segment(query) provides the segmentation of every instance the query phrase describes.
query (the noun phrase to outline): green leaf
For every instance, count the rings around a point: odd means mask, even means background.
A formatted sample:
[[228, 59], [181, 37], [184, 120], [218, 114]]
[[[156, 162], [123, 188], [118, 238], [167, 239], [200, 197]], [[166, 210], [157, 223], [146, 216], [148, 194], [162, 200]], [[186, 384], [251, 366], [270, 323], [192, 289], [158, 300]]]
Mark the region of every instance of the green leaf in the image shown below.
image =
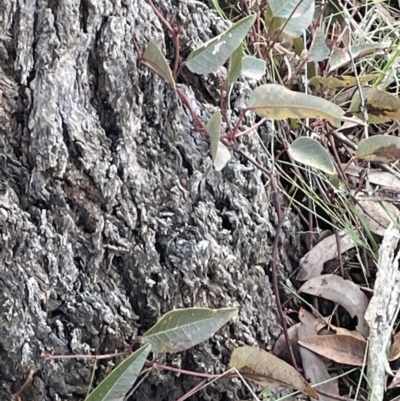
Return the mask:
[[254, 79], [259, 80], [264, 76], [266, 67], [266, 61], [255, 57], [253, 56], [244, 56], [243, 61], [242, 72], [246, 77]]
[[400, 138], [398, 137], [386, 135], [376, 135], [362, 140], [361, 140], [358, 146], [356, 153], [356, 157], [360, 158], [367, 161], [378, 162], [384, 163], [388, 164], [395, 161], [400, 160]]
[[148, 44], [143, 57], [159, 75], [175, 89], [176, 85], [171, 71], [167, 62], [165, 58], [158, 47], [155, 43], [150, 41]]
[[273, 119], [280, 120], [288, 118], [318, 118], [327, 119], [333, 126], [340, 127], [340, 121], [344, 114], [344, 112], [340, 107], [322, 98], [298, 92], [291, 91], [283, 86], [276, 84], [267, 84], [257, 87], [251, 94], [249, 100], [249, 105], [254, 112], [260, 116]]
[[206, 340], [237, 314], [237, 308], [226, 308], [214, 310], [206, 308], [190, 308], [186, 309], [180, 309], [168, 312], [150, 329], [142, 336], [142, 342], [152, 344], [152, 352], [179, 352], [190, 348]]
[[294, 38], [301, 36], [306, 29], [310, 26], [314, 15], [315, 7], [315, 0], [270, 0], [269, 3], [274, 17], [291, 18], [284, 27], [283, 32]]
[[137, 350], [114, 369], [86, 399], [85, 401], [123, 401], [126, 395], [136, 380], [142, 369], [146, 359], [151, 349], [151, 344], [146, 344]]
[[289, 152], [291, 156], [295, 161], [320, 170], [330, 175], [333, 175], [337, 173], [334, 165], [329, 154], [323, 147], [320, 143], [313, 139], [306, 137], [299, 137], [291, 144], [289, 148]]
[[230, 62], [229, 63], [227, 80], [226, 82], [227, 86], [226, 90], [228, 91], [230, 86], [234, 84], [239, 77], [242, 69], [242, 63], [243, 51], [242, 44], [239, 45], [239, 46], [234, 52], [230, 58]]
[[220, 131], [222, 119], [221, 113], [218, 109], [212, 116], [209, 121], [206, 127], [207, 133], [210, 135], [212, 160], [216, 171], [220, 171], [224, 168], [231, 158], [231, 154], [224, 144], [220, 142]]
[[301, 17], [311, 7], [315, 0], [270, 0], [268, 3], [274, 16], [286, 18], [292, 17], [295, 18]]
[[215, 71], [222, 66], [238, 47], [246, 36], [249, 30], [254, 23], [256, 16], [254, 15], [250, 15], [235, 23], [232, 27], [222, 34], [210, 40], [194, 51], [188, 57], [186, 65], [189, 69], [191, 71], [198, 74], [208, 74]]
[[330, 51], [326, 44], [324, 34], [321, 28], [318, 28], [316, 31], [313, 43], [312, 44], [309, 53], [309, 59], [315, 62], [317, 62], [325, 60], [329, 55]]

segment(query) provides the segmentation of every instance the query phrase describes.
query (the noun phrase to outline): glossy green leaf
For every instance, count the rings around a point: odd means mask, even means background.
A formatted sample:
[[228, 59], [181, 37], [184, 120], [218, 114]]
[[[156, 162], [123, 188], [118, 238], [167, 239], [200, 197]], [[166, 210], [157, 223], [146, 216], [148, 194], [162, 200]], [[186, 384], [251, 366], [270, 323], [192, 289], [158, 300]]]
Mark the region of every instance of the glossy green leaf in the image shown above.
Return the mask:
[[147, 63], [149, 63], [160, 76], [174, 88], [176, 87], [175, 81], [169, 66], [165, 58], [158, 47], [154, 42], [149, 42], [145, 51], [143, 57]]
[[152, 352], [179, 352], [190, 348], [206, 340], [237, 314], [237, 308], [210, 309], [206, 308], [190, 308], [186, 309], [178, 309], [167, 313], [150, 329], [142, 336], [142, 342], [152, 344]]
[[283, 86], [276, 84], [266, 84], [258, 87], [251, 93], [248, 106], [259, 116], [278, 120], [282, 120], [288, 118], [318, 118], [327, 119], [334, 126], [339, 127], [341, 119], [344, 115], [344, 111], [336, 105], [322, 98], [298, 92], [291, 91]]
[[368, 161], [385, 163], [388, 164], [395, 161], [400, 160], [400, 138], [396, 136], [382, 135], [376, 135], [371, 137], [361, 140], [358, 146], [356, 153], [356, 157]]
[[317, 62], [325, 60], [329, 55], [330, 51], [326, 44], [325, 40], [325, 36], [321, 28], [317, 28], [314, 39], [309, 52], [309, 59], [315, 62]]
[[289, 148], [289, 152], [291, 156], [295, 161], [320, 170], [330, 175], [336, 174], [336, 170], [334, 165], [329, 154], [323, 147], [320, 143], [313, 139], [306, 137], [299, 137], [291, 144]]
[[315, 12], [315, 0], [270, 0], [269, 3], [274, 17], [279, 17], [287, 19], [290, 18], [284, 27], [283, 32], [294, 38], [301, 36], [306, 29], [310, 26]]
[[254, 79], [259, 80], [264, 76], [266, 68], [266, 61], [255, 57], [253, 56], [245, 56], [243, 59], [242, 72], [244, 76]]
[[123, 401], [126, 395], [129, 391], [136, 380], [142, 369], [148, 355], [151, 349], [151, 344], [146, 344], [136, 351], [116, 367], [100, 384], [100, 385], [91, 392], [85, 401]]
[[241, 43], [239, 46], [234, 52], [230, 58], [229, 65], [228, 69], [227, 82], [226, 81], [227, 86], [226, 90], [228, 91], [230, 86], [234, 84], [241, 74], [242, 68], [243, 49]]
[[250, 15], [235, 23], [232, 27], [222, 34], [207, 42], [190, 54], [187, 60], [186, 66], [193, 72], [199, 74], [208, 74], [215, 71], [225, 63], [227, 59], [231, 56], [241, 43], [254, 23], [256, 16], [254, 15]]

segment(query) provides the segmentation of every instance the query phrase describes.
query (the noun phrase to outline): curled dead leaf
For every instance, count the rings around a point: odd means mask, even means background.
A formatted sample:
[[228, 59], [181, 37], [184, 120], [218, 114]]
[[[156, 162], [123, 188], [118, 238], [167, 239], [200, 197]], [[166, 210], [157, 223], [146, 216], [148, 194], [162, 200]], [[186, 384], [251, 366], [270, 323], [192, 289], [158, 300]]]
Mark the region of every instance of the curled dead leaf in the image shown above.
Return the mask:
[[319, 399], [318, 394], [294, 368], [282, 360], [264, 350], [255, 347], [247, 346], [243, 346], [234, 350], [231, 356], [229, 366], [237, 369], [241, 375], [248, 379], [253, 381], [265, 387], [273, 387], [282, 386], [291, 388], [299, 391], [315, 399]]

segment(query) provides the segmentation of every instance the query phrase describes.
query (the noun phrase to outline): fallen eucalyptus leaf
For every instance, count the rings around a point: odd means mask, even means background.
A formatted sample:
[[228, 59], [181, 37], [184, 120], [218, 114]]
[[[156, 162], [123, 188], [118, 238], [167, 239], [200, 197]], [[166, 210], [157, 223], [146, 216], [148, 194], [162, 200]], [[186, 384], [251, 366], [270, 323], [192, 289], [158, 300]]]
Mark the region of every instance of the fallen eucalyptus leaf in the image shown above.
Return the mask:
[[[302, 365], [305, 373], [305, 377], [310, 380], [311, 384], [318, 385], [316, 384], [323, 383], [318, 386], [318, 389], [330, 394], [339, 396], [338, 380], [330, 380], [331, 378], [323, 359], [318, 355], [301, 346], [299, 349], [302, 361]], [[303, 339], [317, 334], [317, 329], [320, 325], [320, 320], [316, 318], [309, 312], [302, 308], [300, 308], [299, 314], [299, 318], [302, 323], [298, 330], [299, 341]], [[333, 401], [333, 399], [324, 395], [320, 395], [320, 401]]]
[[[389, 47], [391, 43], [370, 43], [366, 44], [363, 44], [352, 46], [352, 56], [354, 60], [373, 54], [381, 50], [383, 50]], [[341, 67], [345, 65], [351, 61], [348, 49], [339, 48], [334, 51], [331, 56], [329, 72]]]
[[339, 276], [332, 274], [328, 274], [312, 278], [302, 285], [298, 291], [324, 298], [339, 304], [349, 313], [352, 318], [357, 316], [358, 322], [356, 330], [366, 338], [368, 337], [369, 327], [365, 320], [364, 315], [369, 303], [367, 296], [361, 291], [359, 287], [350, 280], [346, 280]]
[[[324, 78], [320, 76], [316, 76], [312, 77], [309, 81], [309, 85], [319, 90], [322, 86], [332, 90], [352, 87], [358, 85], [357, 78], [353, 76], [343, 75], [337, 76], [334, 75]], [[365, 84], [372, 80], [377, 78], [380, 74], [369, 74], [358, 77], [361, 84]]]
[[395, 222], [397, 217], [400, 212], [398, 208], [394, 204], [387, 202], [380, 202], [368, 200], [357, 199], [357, 204], [356, 206], [368, 228], [374, 233], [378, 235], [383, 236], [387, 228], [391, 222]]
[[338, 335], [320, 335], [303, 338], [298, 341], [300, 345], [316, 353], [334, 361], [340, 363], [355, 366], [363, 366], [364, 362], [367, 345], [366, 340], [361, 340], [353, 336], [340, 334]]
[[389, 362], [396, 360], [400, 358], [400, 332], [396, 333], [393, 339], [393, 341], [390, 347], [388, 355], [388, 361], [391, 361]]
[[384, 163], [388, 164], [396, 161], [400, 159], [400, 139], [399, 137], [384, 135], [376, 135], [371, 137], [361, 140], [358, 146], [355, 156], [358, 158], [368, 161]]
[[229, 366], [237, 369], [241, 375], [248, 379], [253, 381], [265, 387], [277, 387], [282, 386], [292, 388], [318, 400], [318, 394], [294, 368], [282, 360], [271, 354], [263, 350], [256, 347], [247, 346], [243, 346], [234, 350], [231, 356]]
[[[394, 120], [400, 120], [400, 100], [395, 96], [385, 91], [383, 91], [373, 87], [362, 87], [364, 102], [368, 115], [368, 123], [382, 123]], [[361, 111], [361, 98], [359, 90], [356, 90], [352, 98], [352, 99], [349, 111], [362, 119], [364, 114]]]
[[[304, 281], [320, 275], [323, 270], [324, 263], [337, 257], [338, 255], [338, 249], [335, 235], [331, 235], [317, 243], [300, 261], [299, 266], [300, 268], [296, 278], [300, 281]], [[355, 243], [349, 235], [343, 233], [339, 233], [340, 249], [341, 253], [343, 253], [355, 246]]]

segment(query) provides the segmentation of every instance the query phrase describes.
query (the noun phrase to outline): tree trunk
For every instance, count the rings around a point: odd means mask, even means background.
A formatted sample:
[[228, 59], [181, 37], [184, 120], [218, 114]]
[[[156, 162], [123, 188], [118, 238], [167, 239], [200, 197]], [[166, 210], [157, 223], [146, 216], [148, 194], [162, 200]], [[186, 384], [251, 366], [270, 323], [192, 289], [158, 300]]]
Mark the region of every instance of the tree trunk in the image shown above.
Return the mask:
[[[221, 173], [213, 170], [207, 137], [190, 129], [194, 123], [174, 91], [147, 69], [137, 67], [138, 56], [133, 41], [144, 51], [147, 41], [155, 40], [169, 60], [173, 60], [173, 49], [169, 35], [146, 0], [121, 1], [115, 0], [1, 0], [0, 112], [0, 400], [10, 400], [33, 369], [33, 381], [22, 391], [21, 400], [83, 400], [92, 375], [93, 361], [79, 359], [45, 360], [41, 354], [100, 354], [123, 350], [171, 309], [197, 306], [214, 308], [238, 306], [240, 319], [225, 326], [207, 342], [178, 355], [160, 356], [160, 361], [199, 371], [223, 372], [235, 347], [246, 343], [269, 347], [280, 332], [276, 309], [268, 277], [270, 252], [277, 216], [262, 173], [236, 156]], [[227, 25], [199, 1], [168, 1], [158, 2], [159, 9], [169, 22], [181, 27], [182, 54], [185, 58], [192, 49], [225, 29]], [[151, 373], [131, 399], [175, 400], [196, 383], [195, 379], [158, 371]], [[202, 78], [189, 76], [187, 69], [180, 83], [204, 120], [209, 116], [204, 103], [213, 101], [212, 87]], [[284, 228], [279, 256], [286, 264], [295, 259], [299, 250], [296, 220], [291, 217]], [[205, 400], [240, 399], [240, 384], [220, 381], [192, 398]], [[243, 140], [246, 150], [261, 163], [268, 165], [268, 157], [255, 134]], [[101, 362], [95, 376], [95, 385], [112, 369], [112, 362]], [[237, 104], [243, 103], [250, 87], [242, 80], [237, 91]]]

